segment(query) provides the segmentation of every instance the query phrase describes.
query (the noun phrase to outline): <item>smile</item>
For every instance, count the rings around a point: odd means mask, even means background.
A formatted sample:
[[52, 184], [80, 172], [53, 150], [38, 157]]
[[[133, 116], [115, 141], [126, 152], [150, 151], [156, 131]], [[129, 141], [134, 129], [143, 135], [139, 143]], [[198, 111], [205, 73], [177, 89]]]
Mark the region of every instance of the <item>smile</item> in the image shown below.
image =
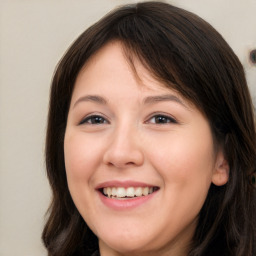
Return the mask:
[[147, 196], [151, 194], [159, 188], [155, 187], [127, 187], [129, 188], [121, 187], [104, 187], [101, 191], [106, 197], [111, 198], [123, 200], [128, 199], [140, 197]]

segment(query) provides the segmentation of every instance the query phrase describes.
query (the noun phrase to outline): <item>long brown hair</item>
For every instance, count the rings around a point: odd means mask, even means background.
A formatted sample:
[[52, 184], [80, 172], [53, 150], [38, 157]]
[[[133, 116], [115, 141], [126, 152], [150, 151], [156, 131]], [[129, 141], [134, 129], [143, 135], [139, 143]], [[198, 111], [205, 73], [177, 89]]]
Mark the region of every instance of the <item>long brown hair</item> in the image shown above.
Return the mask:
[[251, 181], [255, 179], [256, 165], [256, 138], [253, 108], [242, 65], [231, 49], [219, 33], [206, 22], [197, 16], [187, 11], [162, 2], [157, 1], [140, 3], [119, 8], [110, 13], [83, 33], [71, 46], [58, 65], [52, 83], [49, 109], [46, 145], [46, 162], [47, 172], [53, 195], [52, 201], [48, 213], [48, 218], [42, 236], [45, 245], [50, 256], [87, 255], [97, 249], [97, 238], [87, 226], [75, 206], [68, 190], [64, 161], [63, 144], [68, 111], [74, 85], [78, 74], [89, 58], [108, 42], [113, 39], [121, 42], [132, 65], [133, 57], [139, 58], [152, 75], [168, 87], [178, 91], [182, 95], [197, 106], [200, 111], [206, 116], [211, 126], [213, 135], [217, 144], [222, 146], [230, 167], [230, 174], [228, 184], [220, 187], [211, 185], [206, 201], [201, 210], [198, 223], [191, 246], [189, 256], [251, 256], [256, 255], [255, 247], [256, 233], [255, 226], [256, 190]]

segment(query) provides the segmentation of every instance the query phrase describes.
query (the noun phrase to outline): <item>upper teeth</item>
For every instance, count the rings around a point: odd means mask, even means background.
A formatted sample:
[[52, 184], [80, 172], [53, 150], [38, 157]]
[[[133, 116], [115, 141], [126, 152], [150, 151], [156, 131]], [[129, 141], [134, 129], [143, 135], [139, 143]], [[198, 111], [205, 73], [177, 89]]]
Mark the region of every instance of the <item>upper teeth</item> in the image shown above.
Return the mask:
[[111, 197], [121, 198], [130, 197], [135, 197], [146, 196], [152, 193], [153, 193], [153, 187], [130, 187], [126, 188], [122, 187], [105, 187], [103, 190], [103, 192], [106, 196]]

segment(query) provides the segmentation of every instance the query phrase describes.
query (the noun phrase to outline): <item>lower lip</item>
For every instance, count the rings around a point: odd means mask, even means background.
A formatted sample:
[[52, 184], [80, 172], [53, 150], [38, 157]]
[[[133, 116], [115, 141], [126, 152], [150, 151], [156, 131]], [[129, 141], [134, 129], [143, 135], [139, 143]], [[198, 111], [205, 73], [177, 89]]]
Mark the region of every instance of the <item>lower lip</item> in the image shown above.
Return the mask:
[[144, 204], [155, 196], [155, 193], [157, 193], [157, 191], [150, 194], [146, 196], [132, 198], [130, 199], [121, 199], [109, 198], [105, 196], [99, 191], [98, 192], [99, 196], [101, 200], [106, 206], [115, 210], [126, 210], [135, 208]]

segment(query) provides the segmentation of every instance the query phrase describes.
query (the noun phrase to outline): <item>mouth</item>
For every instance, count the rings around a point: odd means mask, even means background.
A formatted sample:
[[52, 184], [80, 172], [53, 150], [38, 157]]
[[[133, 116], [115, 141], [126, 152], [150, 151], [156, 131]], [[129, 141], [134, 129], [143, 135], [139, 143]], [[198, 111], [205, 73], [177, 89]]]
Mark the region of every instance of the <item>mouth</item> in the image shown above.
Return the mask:
[[114, 199], [123, 200], [131, 199], [135, 198], [144, 197], [149, 195], [159, 190], [159, 187], [147, 186], [145, 187], [126, 187], [128, 188], [122, 187], [108, 187], [100, 188], [99, 190], [105, 197]]

